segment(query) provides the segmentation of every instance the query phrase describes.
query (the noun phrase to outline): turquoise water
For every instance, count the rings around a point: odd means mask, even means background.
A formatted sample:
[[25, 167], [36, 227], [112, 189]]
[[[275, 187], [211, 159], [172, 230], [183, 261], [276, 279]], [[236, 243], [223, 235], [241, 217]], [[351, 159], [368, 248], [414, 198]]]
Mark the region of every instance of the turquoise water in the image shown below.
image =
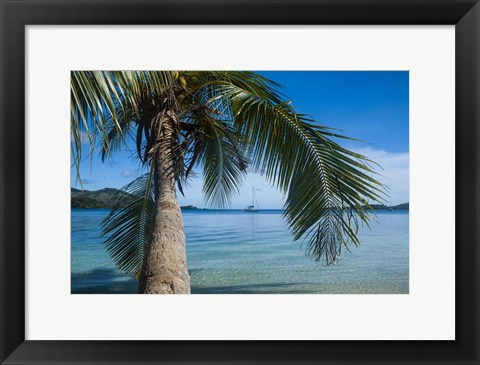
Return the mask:
[[[360, 232], [361, 244], [359, 248], [352, 247], [351, 252], [344, 251], [338, 265], [330, 266], [316, 262], [306, 255], [300, 241], [294, 242], [282, 218], [281, 211], [265, 210], [255, 213], [249, 213], [238, 210], [191, 210], [183, 212], [187, 244], [187, 260], [191, 279], [192, 293], [257, 293], [316, 293], [327, 294], [408, 293], [409, 288], [408, 251], [409, 211], [377, 212], [377, 223], [372, 223], [370, 229], [362, 228]], [[114, 266], [104, 248], [98, 226], [109, 210], [91, 209], [72, 209], [71, 277], [72, 293], [136, 293], [136, 280], [121, 273]]]

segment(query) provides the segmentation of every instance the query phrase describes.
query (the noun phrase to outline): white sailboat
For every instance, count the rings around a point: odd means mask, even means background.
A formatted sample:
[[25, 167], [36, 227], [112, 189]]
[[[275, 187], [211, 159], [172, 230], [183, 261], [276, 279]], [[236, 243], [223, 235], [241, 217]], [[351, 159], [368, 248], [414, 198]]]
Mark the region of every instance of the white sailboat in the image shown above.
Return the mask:
[[258, 212], [258, 202], [256, 198], [255, 193], [254, 186], [252, 186], [252, 205], [246, 206], [248, 207], [244, 210], [247, 212]]

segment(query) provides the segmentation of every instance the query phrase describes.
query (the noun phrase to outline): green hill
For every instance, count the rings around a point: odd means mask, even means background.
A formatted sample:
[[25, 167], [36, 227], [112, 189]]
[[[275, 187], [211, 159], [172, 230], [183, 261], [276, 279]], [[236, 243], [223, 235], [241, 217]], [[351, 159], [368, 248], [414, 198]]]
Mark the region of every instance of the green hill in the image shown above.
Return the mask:
[[125, 201], [129, 201], [128, 200], [129, 195], [118, 190], [113, 188], [107, 188], [95, 191], [82, 190], [71, 188], [71, 208], [104, 208], [109, 209], [113, 207], [116, 198], [116, 194], [119, 193], [125, 195]]
[[[125, 195], [123, 200], [126, 204], [130, 195], [113, 188], [106, 188], [96, 191], [82, 190], [71, 188], [71, 208], [109, 209], [113, 207], [117, 193]], [[377, 205], [370, 206], [375, 210], [409, 210], [409, 203], [404, 203], [395, 206]], [[197, 207], [190, 205], [180, 207], [184, 210], [194, 210], [198, 209]]]
[[409, 210], [409, 203], [404, 203], [394, 206], [389, 206], [377, 204], [373, 204], [371, 205], [372, 209], [377, 210]]
[[[118, 194], [124, 195], [123, 201], [125, 206], [127, 204], [129, 199], [132, 196], [119, 190], [112, 188], [107, 188], [95, 191], [82, 190], [71, 188], [71, 208], [98, 209], [111, 209], [114, 204]], [[184, 206], [180, 208], [187, 210], [197, 210], [198, 208], [192, 205]]]

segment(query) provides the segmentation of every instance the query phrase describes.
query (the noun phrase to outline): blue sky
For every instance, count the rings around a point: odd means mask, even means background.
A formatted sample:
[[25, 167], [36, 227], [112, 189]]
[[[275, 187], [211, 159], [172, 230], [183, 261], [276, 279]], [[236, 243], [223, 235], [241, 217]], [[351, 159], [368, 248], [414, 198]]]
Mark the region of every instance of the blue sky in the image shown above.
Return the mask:
[[[391, 204], [399, 204], [409, 201], [408, 175], [409, 177], [409, 75], [407, 71], [285, 71], [269, 71], [262, 74], [284, 86], [283, 92], [288, 97], [301, 113], [309, 114], [321, 124], [338, 129], [344, 134], [365, 142], [342, 142], [346, 147], [367, 155], [382, 166], [383, 170], [379, 171], [383, 176], [382, 181], [390, 187]], [[142, 172], [131, 158], [132, 152], [125, 150], [117, 153], [113, 160], [102, 163], [97, 154], [93, 157], [91, 166], [87, 159], [82, 163], [80, 171], [85, 190], [95, 190], [107, 187], [119, 188], [139, 176]], [[267, 183], [258, 173], [249, 173], [239, 195], [232, 200], [231, 208], [243, 208], [250, 203], [252, 186], [256, 189], [260, 208], [282, 208], [284, 197]], [[200, 207], [206, 207], [201, 193], [202, 181], [201, 176], [191, 181], [189, 186], [185, 191], [185, 197], [179, 195], [180, 205], [191, 204]], [[72, 187], [79, 187], [72, 168], [71, 179]]]

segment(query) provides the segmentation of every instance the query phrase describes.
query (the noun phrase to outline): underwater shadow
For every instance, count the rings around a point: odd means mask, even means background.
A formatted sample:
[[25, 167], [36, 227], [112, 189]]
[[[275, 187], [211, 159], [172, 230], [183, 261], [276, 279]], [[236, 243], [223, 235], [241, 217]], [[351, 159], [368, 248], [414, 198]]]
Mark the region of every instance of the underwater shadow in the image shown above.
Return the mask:
[[[110, 268], [96, 268], [88, 272], [76, 273], [71, 273], [71, 294], [137, 294], [138, 284], [135, 278], [129, 277], [114, 269]], [[299, 289], [298, 286], [306, 283], [268, 283], [264, 284], [252, 284], [224, 286], [213, 286], [207, 287], [191, 286], [191, 294], [300, 294], [305, 293], [305, 290]]]
[[108, 268], [96, 268], [88, 272], [80, 273], [71, 273], [71, 294], [137, 294], [138, 286], [136, 279], [132, 277], [131, 278], [114, 269]]
[[305, 290], [299, 289], [298, 285], [302, 283], [269, 283], [265, 284], [255, 284], [237, 285], [229, 286], [207, 287], [198, 287], [192, 286], [191, 291], [192, 294], [305, 294]]

